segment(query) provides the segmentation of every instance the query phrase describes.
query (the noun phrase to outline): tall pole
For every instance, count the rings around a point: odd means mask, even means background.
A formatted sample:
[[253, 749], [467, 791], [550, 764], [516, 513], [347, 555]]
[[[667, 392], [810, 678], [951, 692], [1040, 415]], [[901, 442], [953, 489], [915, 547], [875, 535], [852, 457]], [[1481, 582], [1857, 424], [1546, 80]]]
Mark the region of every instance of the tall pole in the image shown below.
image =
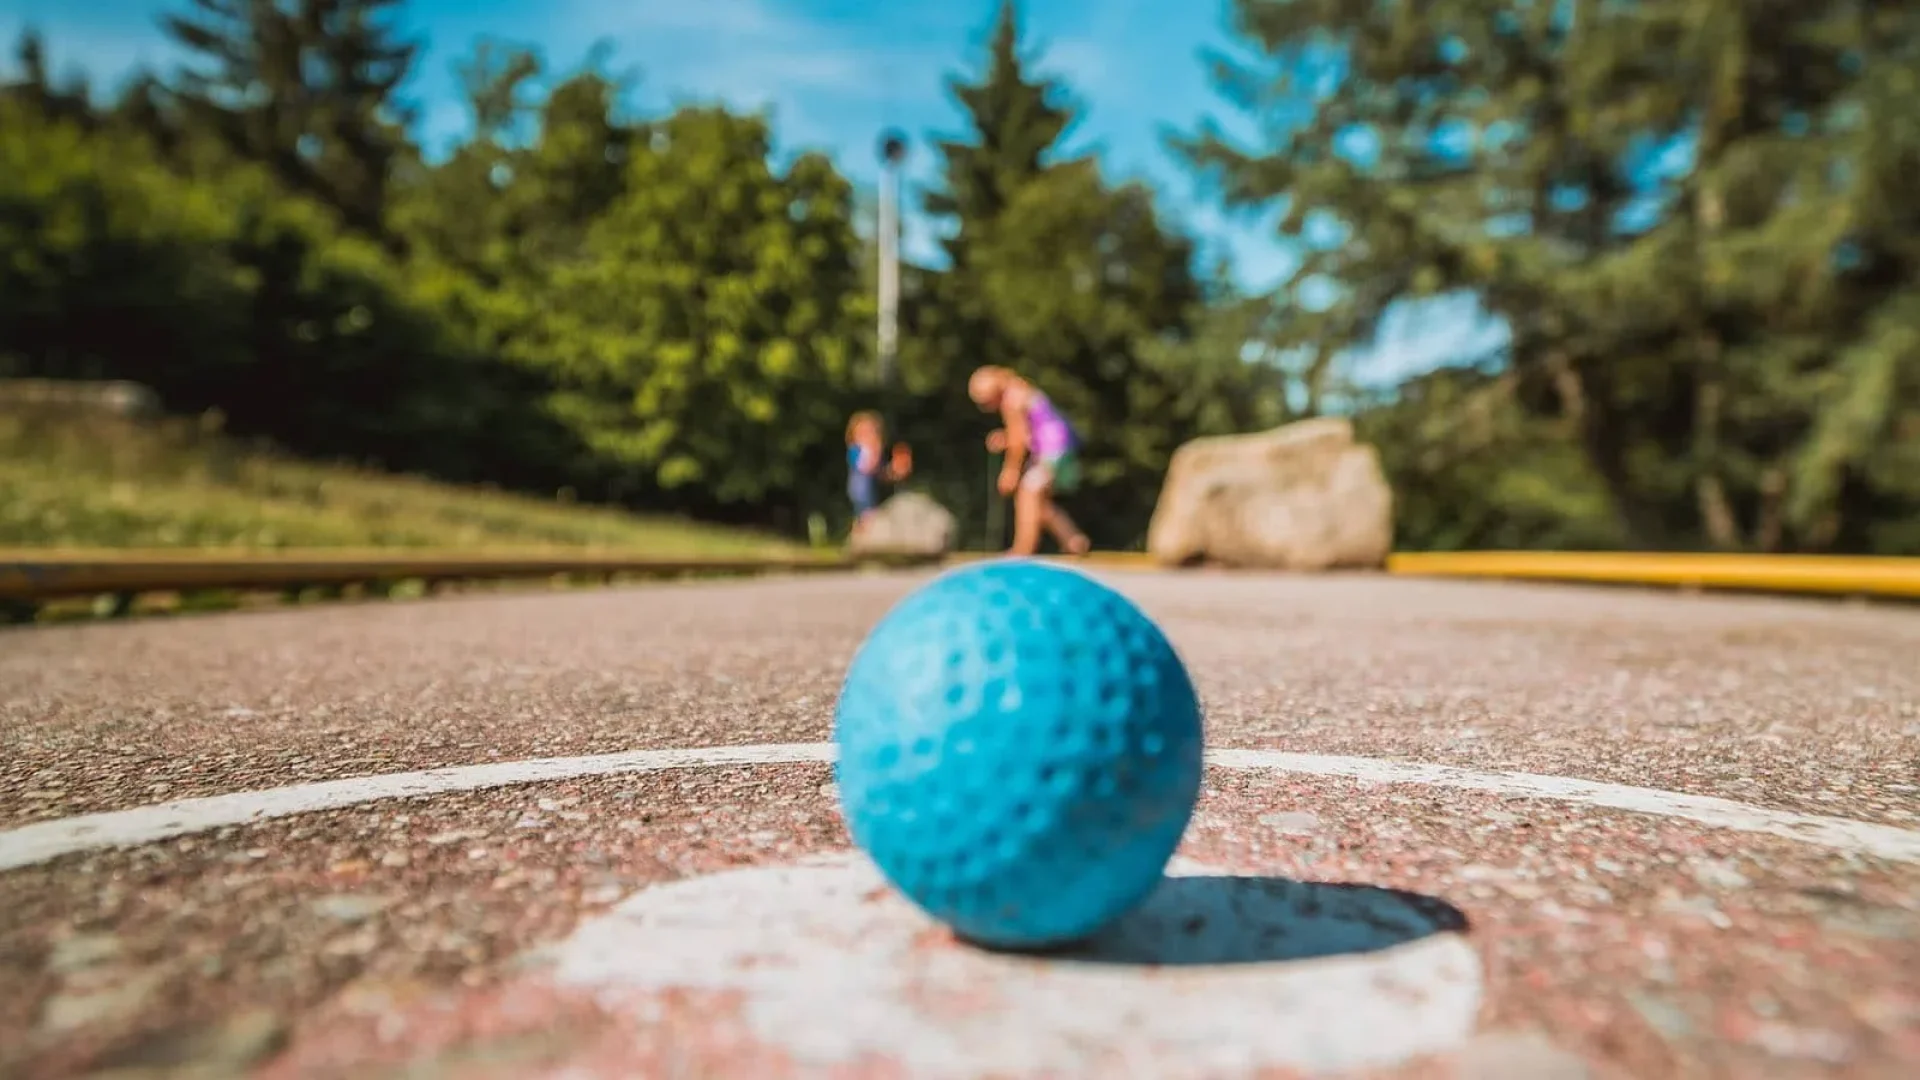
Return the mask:
[[906, 141], [900, 133], [890, 130], [882, 136], [879, 149], [882, 168], [878, 229], [879, 233], [878, 314], [877, 340], [879, 376], [883, 398], [891, 395], [894, 383], [898, 333], [897, 318], [899, 295], [899, 221], [900, 165], [906, 154]]

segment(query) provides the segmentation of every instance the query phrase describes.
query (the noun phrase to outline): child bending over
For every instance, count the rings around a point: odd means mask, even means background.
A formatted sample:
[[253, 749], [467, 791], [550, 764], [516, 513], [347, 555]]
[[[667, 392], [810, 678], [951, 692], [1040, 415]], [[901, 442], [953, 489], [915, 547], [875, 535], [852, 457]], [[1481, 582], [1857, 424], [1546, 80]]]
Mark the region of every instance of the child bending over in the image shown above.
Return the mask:
[[1015, 533], [1010, 555], [1036, 554], [1043, 529], [1052, 534], [1064, 552], [1077, 555], [1087, 553], [1091, 542], [1055, 500], [1056, 494], [1068, 494], [1079, 484], [1078, 437], [1044, 393], [1005, 367], [991, 365], [978, 368], [969, 379], [968, 395], [983, 412], [999, 411], [1006, 426], [987, 436], [988, 450], [1006, 453], [997, 484], [1001, 495], [1015, 497]]

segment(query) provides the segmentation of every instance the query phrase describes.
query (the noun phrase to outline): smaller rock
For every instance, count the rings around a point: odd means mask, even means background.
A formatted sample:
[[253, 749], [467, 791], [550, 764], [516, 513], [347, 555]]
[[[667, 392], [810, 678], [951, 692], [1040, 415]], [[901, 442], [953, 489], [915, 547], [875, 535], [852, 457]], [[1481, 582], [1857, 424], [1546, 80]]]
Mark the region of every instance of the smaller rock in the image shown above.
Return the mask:
[[953, 550], [957, 535], [957, 521], [952, 513], [928, 496], [915, 492], [901, 492], [877, 507], [850, 539], [849, 550], [859, 554], [938, 555]]

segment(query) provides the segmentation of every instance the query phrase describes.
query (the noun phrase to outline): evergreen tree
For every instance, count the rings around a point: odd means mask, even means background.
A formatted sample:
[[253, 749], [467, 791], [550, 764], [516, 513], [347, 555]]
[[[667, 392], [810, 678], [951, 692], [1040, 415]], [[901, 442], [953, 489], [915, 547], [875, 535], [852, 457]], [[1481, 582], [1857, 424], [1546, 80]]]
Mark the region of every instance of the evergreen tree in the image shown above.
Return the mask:
[[[942, 426], [945, 439], [968, 449], [951, 465], [978, 477], [978, 438], [985, 424], [947, 420], [969, 369], [983, 363], [1008, 364], [1059, 401], [1086, 442], [1086, 492], [1075, 509], [1098, 543], [1128, 545], [1142, 538], [1166, 459], [1190, 426], [1154, 411], [1176, 396], [1167, 380], [1182, 377], [1145, 362], [1143, 352], [1162, 338], [1183, 338], [1200, 293], [1192, 274], [1193, 244], [1164, 226], [1145, 187], [1109, 185], [1093, 159], [1063, 155], [1061, 143], [1077, 118], [1064, 86], [1034, 74], [1021, 51], [1017, 10], [1010, 0], [1000, 8], [979, 82], [952, 84], [971, 129], [965, 137], [940, 142], [944, 186], [925, 200], [929, 212], [950, 219], [950, 270], [937, 283], [939, 340], [920, 343], [921, 371], [908, 371], [918, 390], [945, 397], [919, 418]], [[970, 481], [965, 495], [986, 490], [983, 479]]]
[[[1907, 160], [1915, 141], [1888, 88], [1915, 78], [1915, 18], [1902, 7], [1865, 0], [1828, 5], [1646, 0], [1627, 5], [1486, 0], [1444, 4], [1239, 1], [1237, 22], [1262, 64], [1219, 63], [1220, 85], [1280, 133], [1268, 144], [1247, 149], [1206, 130], [1183, 147], [1239, 203], [1287, 200], [1290, 234], [1341, 233], [1340, 244], [1314, 246], [1280, 296], [1291, 344], [1325, 358], [1370, 343], [1381, 318], [1396, 303], [1446, 290], [1470, 289], [1513, 329], [1505, 391], [1521, 406], [1558, 422], [1606, 490], [1621, 535], [1634, 545], [1772, 549], [1876, 546], [1869, 523], [1893, 501], [1913, 506], [1914, 489], [1870, 467], [1894, 452], [1893, 433], [1920, 391], [1898, 373], [1915, 269], [1902, 254], [1916, 232], [1880, 163]], [[1296, 116], [1264, 111], [1272, 101], [1290, 102]], [[1661, 168], [1683, 151], [1686, 167]]]
[[535, 110], [524, 98], [527, 83], [544, 73], [542, 61], [533, 50], [482, 39], [471, 56], [454, 64], [472, 120], [472, 135], [439, 162], [430, 165], [417, 154], [398, 172], [391, 208], [392, 225], [421, 250], [474, 276], [486, 286], [498, 286], [520, 266], [509, 225], [517, 176], [516, 159], [526, 150], [521, 123]]
[[90, 99], [90, 89], [86, 79], [78, 74], [58, 85], [52, 77], [44, 38], [30, 26], [22, 32], [15, 45], [15, 61], [22, 74], [12, 84], [0, 84], [0, 96], [20, 102], [40, 116], [72, 121], [90, 126], [98, 120]]
[[527, 261], [534, 273], [545, 273], [555, 263], [577, 259], [589, 228], [628, 189], [630, 157], [636, 146], [647, 141], [649, 125], [625, 121], [619, 114], [619, 101], [628, 86], [591, 65], [555, 86], [540, 110], [540, 136], [531, 146], [508, 157], [510, 215], [505, 236], [517, 256]]
[[170, 158], [179, 147], [179, 134], [176, 121], [166, 99], [163, 86], [149, 71], [139, 70], [129, 79], [117, 97], [109, 113], [109, 119], [129, 130], [143, 134], [152, 139], [164, 158]]
[[943, 163], [944, 189], [929, 192], [923, 202], [928, 213], [953, 220], [958, 228], [943, 243], [956, 269], [968, 264], [968, 246], [1005, 211], [1019, 191], [1056, 163], [1057, 146], [1078, 119], [1064, 87], [1055, 81], [1032, 78], [1021, 52], [1018, 12], [1015, 0], [1003, 0], [989, 41], [987, 63], [978, 83], [949, 80], [949, 90], [969, 118], [969, 138], [940, 140], [935, 145]]
[[388, 183], [398, 156], [406, 145], [406, 112], [394, 96], [410, 71], [419, 46], [398, 40], [389, 18], [398, 0], [191, 0], [192, 14], [164, 17], [165, 30], [202, 62], [181, 72], [176, 90], [196, 119], [220, 135], [233, 150], [269, 166], [282, 182], [333, 207], [351, 227], [368, 235], [390, 240], [385, 217]]

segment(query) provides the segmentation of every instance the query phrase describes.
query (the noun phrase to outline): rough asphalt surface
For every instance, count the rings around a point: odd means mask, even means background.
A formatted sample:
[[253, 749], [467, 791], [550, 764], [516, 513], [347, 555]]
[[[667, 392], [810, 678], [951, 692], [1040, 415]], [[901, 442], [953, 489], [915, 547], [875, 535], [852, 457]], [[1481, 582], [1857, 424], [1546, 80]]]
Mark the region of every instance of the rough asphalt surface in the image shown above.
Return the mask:
[[[0, 1076], [908, 1076], [882, 1058], [817, 1070], [746, 1023], [739, 996], [707, 989], [655, 995], [643, 1010], [543, 984], [531, 958], [645, 887], [845, 849], [827, 766], [794, 762], [580, 778], [360, 805], [57, 859], [0, 873]], [[826, 741], [840, 676], [867, 629], [924, 574], [874, 574], [493, 596], [0, 631], [0, 830], [165, 801], [418, 769], [633, 750]], [[1183, 854], [1238, 873], [1397, 888], [1452, 905], [1486, 974], [1473, 1037], [1368, 1075], [1508, 1077], [1920, 1077], [1920, 864], [1648, 814], [1438, 786], [1214, 768]], [[1101, 573], [1162, 622], [1206, 700], [1209, 745], [1447, 765], [1604, 781], [1920, 832], [1920, 611], [1815, 602], [1384, 578]], [[1085, 1076], [1128, 1076], [1090, 1055]]]

